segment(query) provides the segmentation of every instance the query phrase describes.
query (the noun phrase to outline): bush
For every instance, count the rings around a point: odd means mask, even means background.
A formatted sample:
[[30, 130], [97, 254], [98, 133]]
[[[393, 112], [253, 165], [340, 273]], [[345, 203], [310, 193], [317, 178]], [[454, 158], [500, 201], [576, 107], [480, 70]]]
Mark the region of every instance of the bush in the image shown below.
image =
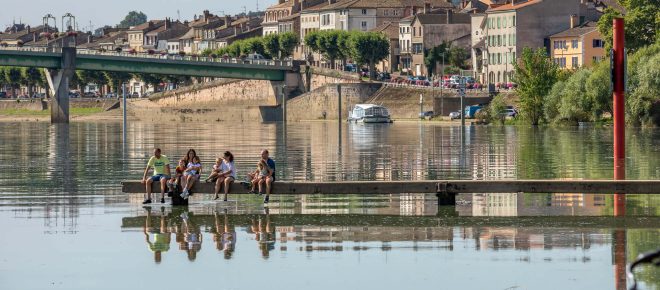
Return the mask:
[[507, 116], [503, 113], [507, 108], [506, 103], [502, 94], [497, 94], [493, 99], [487, 108], [481, 111], [487, 111], [490, 122], [497, 123], [503, 125]]

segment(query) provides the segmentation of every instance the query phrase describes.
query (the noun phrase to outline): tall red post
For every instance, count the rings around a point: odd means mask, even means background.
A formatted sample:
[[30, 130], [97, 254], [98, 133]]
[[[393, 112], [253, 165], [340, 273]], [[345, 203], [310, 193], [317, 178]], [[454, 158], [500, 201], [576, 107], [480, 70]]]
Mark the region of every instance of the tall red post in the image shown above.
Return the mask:
[[[612, 54], [613, 60], [613, 92], [613, 111], [614, 133], [614, 176], [615, 180], [625, 180], [625, 126], [624, 91], [625, 89], [624, 76], [625, 57], [624, 42], [625, 37], [624, 32], [624, 20], [621, 18], [615, 18], [613, 21], [613, 50]], [[625, 216], [625, 195], [621, 193], [615, 193], [614, 198], [614, 212], [615, 216]]]

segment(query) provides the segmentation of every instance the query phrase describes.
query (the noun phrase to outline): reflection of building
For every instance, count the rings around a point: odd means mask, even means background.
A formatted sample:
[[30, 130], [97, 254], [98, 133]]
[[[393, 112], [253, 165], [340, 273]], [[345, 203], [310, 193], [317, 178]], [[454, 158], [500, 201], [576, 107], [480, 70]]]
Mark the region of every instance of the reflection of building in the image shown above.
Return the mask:
[[536, 216], [540, 215], [557, 216], [565, 215], [594, 216], [601, 215], [606, 205], [605, 200], [607, 195], [599, 194], [575, 194], [571, 193], [559, 194], [535, 194], [513, 193], [492, 193], [490, 194], [469, 194], [461, 195], [460, 199], [471, 201], [471, 207], [463, 206], [458, 206], [458, 211], [461, 216]]

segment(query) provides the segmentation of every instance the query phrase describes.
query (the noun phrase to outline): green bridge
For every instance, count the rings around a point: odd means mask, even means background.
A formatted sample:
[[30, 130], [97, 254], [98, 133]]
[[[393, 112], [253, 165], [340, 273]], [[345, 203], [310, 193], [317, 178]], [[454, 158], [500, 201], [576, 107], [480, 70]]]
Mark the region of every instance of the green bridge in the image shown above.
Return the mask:
[[0, 66], [36, 67], [45, 69], [49, 85], [54, 95], [51, 108], [51, 123], [67, 123], [69, 119], [69, 82], [76, 70], [86, 70], [173, 75], [181, 75], [197, 77], [230, 78], [237, 79], [267, 80], [274, 82], [291, 83], [297, 80], [298, 71], [291, 61], [229, 59], [191, 56], [139, 55], [123, 53], [105, 53], [77, 51], [75, 47], [55, 48], [20, 48], [0, 49]]

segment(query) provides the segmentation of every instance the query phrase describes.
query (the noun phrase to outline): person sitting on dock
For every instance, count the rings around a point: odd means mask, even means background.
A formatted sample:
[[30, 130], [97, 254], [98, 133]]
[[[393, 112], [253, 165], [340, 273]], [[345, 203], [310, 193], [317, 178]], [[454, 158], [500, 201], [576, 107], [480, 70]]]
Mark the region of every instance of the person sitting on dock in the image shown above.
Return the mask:
[[175, 175], [168, 181], [169, 191], [172, 194], [177, 194], [178, 187], [181, 183], [181, 179], [186, 168], [186, 164], [184, 159], [180, 159], [178, 165], [175, 169]]
[[184, 176], [183, 177], [185, 182], [183, 191], [181, 195], [180, 195], [183, 199], [187, 199], [190, 194], [189, 191], [193, 186], [195, 182], [199, 180], [201, 169], [201, 161], [198, 156], [194, 156], [191, 162], [187, 164], [187, 168], [184, 172]]
[[266, 191], [264, 199], [264, 204], [268, 204], [269, 200], [269, 197], [272, 191], [272, 185], [275, 180], [276, 180], [275, 167], [275, 163], [269, 156], [269, 152], [267, 149], [263, 149], [261, 153], [262, 160], [264, 160], [269, 168], [271, 172], [271, 174], [265, 178], [264, 182], [266, 186]]
[[[144, 171], [142, 182], [140, 183], [145, 184], [146, 194], [145, 201], [144, 199], [143, 204], [147, 204], [151, 203], [152, 191], [152, 184], [155, 182], [160, 182], [161, 186], [161, 203], [165, 203], [164, 197], [167, 184], [170, 174], [169, 160], [167, 156], [161, 154], [161, 148], [156, 148], [153, 153], [154, 155], [150, 158], [146, 167]], [[147, 179], [147, 175], [150, 168], [153, 168], [154, 172], [153, 176]]]
[[[252, 185], [251, 189], [249, 193], [252, 193], [261, 195], [263, 191], [263, 187], [267, 177], [271, 176], [272, 172], [269, 167], [264, 160], [260, 160], [258, 164], [257, 163], [257, 168], [253, 175], [254, 177], [252, 181]], [[258, 187], [258, 191], [254, 190]]]
[[222, 162], [220, 166], [220, 174], [219, 172], [217, 178], [215, 181], [216, 184], [214, 190], [215, 195], [213, 200], [218, 200], [220, 191], [224, 186], [224, 196], [223, 201], [227, 201], [227, 197], [230, 190], [231, 184], [235, 181], [236, 175], [236, 169], [234, 163], [234, 156], [230, 151], [226, 151], [223, 155]]

